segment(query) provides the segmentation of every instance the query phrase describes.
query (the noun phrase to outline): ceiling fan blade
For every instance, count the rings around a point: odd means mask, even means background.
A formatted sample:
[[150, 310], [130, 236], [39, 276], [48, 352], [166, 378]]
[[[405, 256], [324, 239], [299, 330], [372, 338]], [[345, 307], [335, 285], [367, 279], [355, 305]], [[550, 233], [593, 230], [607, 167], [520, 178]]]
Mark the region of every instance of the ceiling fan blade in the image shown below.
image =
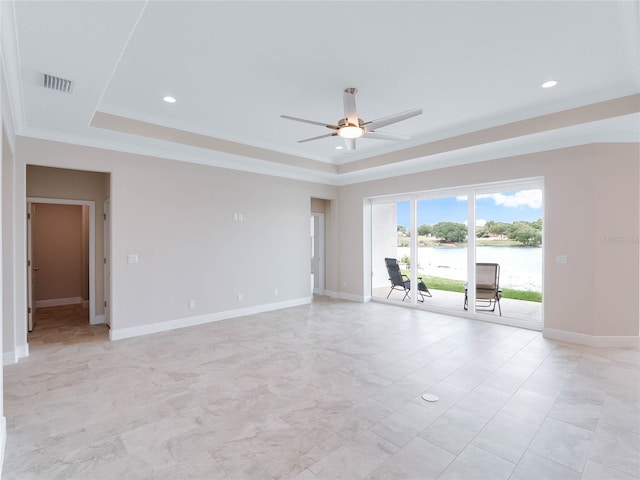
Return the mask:
[[345, 117], [348, 123], [352, 125], [358, 126], [359, 124], [355, 101], [355, 94], [357, 91], [357, 89], [352, 87], [344, 90], [343, 98]]
[[354, 139], [350, 139], [344, 138], [344, 140], [345, 146], [347, 151], [352, 151], [356, 150], [356, 140]]
[[363, 125], [366, 132], [370, 132], [382, 127], [405, 120], [422, 114], [423, 113], [422, 109], [415, 109], [384, 117], [374, 120]]
[[304, 119], [286, 115], [281, 115], [281, 118], [283, 118], [300, 122], [316, 125], [322, 126], [336, 130], [338, 129], [338, 126], [320, 122]]
[[330, 134], [326, 134], [319, 136], [301, 140], [300, 140], [296, 143], [303, 143], [315, 140], [329, 137], [333, 136], [337, 136], [337, 133], [328, 133]]
[[411, 139], [407, 136], [391, 134], [382, 132], [377, 132], [367, 131], [363, 134], [363, 138], [377, 139], [382, 140], [393, 140], [398, 141]]

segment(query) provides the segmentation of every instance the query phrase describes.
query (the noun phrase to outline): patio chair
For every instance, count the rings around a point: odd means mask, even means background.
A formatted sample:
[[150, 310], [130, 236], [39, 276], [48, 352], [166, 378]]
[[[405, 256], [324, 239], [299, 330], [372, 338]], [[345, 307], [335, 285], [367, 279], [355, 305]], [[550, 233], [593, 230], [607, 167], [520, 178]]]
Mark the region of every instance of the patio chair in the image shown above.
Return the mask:
[[[404, 296], [402, 300], [403, 302], [408, 296], [410, 299], [410, 281], [408, 277], [400, 272], [400, 269], [397, 260], [394, 258], [385, 258], [385, 263], [391, 284], [391, 288], [387, 296], [387, 300], [394, 290], [399, 290], [404, 292]], [[418, 287], [419, 301], [424, 303], [424, 295], [430, 297], [432, 296], [425, 283], [423, 282], [422, 277], [418, 277]]]
[[[500, 265], [496, 263], [476, 263], [476, 309], [487, 311], [495, 311], [496, 305], [498, 306], [500, 317], [501, 311], [500, 301], [502, 292], [499, 286]], [[465, 282], [465, 289], [464, 310], [468, 310], [468, 290]]]

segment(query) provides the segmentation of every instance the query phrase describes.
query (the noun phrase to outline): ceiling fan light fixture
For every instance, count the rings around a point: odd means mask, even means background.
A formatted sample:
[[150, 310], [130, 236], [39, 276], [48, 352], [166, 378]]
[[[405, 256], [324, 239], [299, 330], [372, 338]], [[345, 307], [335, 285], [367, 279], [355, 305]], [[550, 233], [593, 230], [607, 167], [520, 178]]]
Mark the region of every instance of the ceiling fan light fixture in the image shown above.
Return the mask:
[[365, 131], [360, 127], [352, 125], [348, 125], [343, 127], [340, 127], [338, 131], [338, 135], [343, 138], [349, 139], [353, 139], [361, 137]]

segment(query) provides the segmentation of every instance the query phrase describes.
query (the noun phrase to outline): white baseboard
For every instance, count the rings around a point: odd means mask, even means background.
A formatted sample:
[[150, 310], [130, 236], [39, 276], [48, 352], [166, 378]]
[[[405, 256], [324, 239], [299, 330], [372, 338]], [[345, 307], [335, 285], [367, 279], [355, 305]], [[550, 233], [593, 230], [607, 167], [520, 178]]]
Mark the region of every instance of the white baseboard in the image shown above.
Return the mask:
[[35, 301], [35, 307], [38, 308], [47, 307], [68, 305], [77, 304], [83, 304], [84, 300], [80, 297], [70, 297], [68, 298], [51, 299], [45, 300], [41, 300]]
[[7, 352], [3, 353], [3, 365], [9, 365], [13, 364], [18, 363], [19, 359], [24, 358], [29, 356], [29, 350], [28, 344], [24, 346], [20, 346], [16, 347], [15, 351]]
[[578, 333], [548, 328], [543, 328], [543, 335], [545, 338], [595, 347], [636, 347], [640, 346], [640, 337], [636, 336], [594, 336]]
[[14, 364], [18, 362], [17, 354], [13, 351], [9, 352], [4, 352], [3, 357], [3, 365], [10, 365]]
[[173, 320], [170, 321], [120, 329], [111, 328], [109, 332], [110, 340], [117, 340], [171, 330], [214, 322], [233, 318], [304, 305], [311, 303], [313, 297], [304, 297], [299, 299], [268, 304], [232, 310]]
[[0, 419], [0, 477], [1, 477], [4, 460], [7, 432], [6, 417], [2, 416]]
[[22, 358], [25, 358], [29, 356], [29, 347], [27, 343], [26, 345], [22, 346], [17, 346], [16, 349], [16, 359], [18, 360]]
[[106, 319], [105, 315], [96, 315], [92, 322], [90, 322], [91, 325], [95, 325], [102, 324], [106, 323]]
[[325, 295], [329, 297], [334, 298], [357, 302], [359, 303], [363, 303], [366, 301], [366, 297], [357, 295], [349, 294], [341, 292], [336, 292], [328, 290], [325, 290]]

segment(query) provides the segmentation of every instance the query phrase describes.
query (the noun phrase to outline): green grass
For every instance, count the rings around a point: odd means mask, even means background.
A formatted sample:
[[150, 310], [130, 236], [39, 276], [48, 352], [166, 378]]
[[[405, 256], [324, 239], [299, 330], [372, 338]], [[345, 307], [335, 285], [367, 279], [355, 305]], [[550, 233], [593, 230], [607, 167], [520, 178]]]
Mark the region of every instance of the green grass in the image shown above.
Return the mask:
[[[429, 289], [464, 293], [464, 282], [440, 277], [422, 276]], [[519, 290], [507, 288], [502, 288], [502, 298], [507, 298], [511, 299], [536, 302], [540, 303], [542, 300], [542, 292]], [[409, 276], [409, 271], [402, 271], [405, 275]]]

